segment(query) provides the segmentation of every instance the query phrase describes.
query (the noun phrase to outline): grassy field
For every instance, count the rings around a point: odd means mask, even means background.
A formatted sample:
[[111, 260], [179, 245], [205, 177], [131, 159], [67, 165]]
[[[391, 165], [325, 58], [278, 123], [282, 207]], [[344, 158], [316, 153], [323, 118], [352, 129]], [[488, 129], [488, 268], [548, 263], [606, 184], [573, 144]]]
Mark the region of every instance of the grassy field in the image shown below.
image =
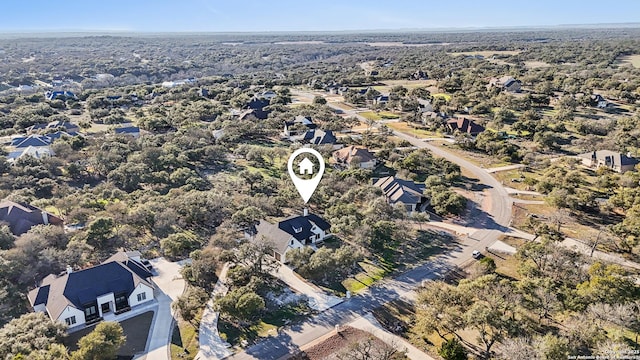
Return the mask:
[[383, 111], [377, 112], [371, 111], [367, 111], [365, 112], [361, 112], [358, 114], [370, 120], [376, 121], [386, 119], [396, 119], [400, 118], [400, 115], [392, 113], [393, 112]]
[[263, 318], [258, 322], [247, 327], [232, 323], [222, 318], [219, 320], [218, 327], [221, 338], [233, 345], [240, 344], [244, 341], [250, 343], [257, 339], [277, 335], [278, 329], [294, 321], [302, 319], [308, 315], [309, 311], [308, 307], [295, 305], [281, 307], [275, 311], [267, 312]]
[[451, 96], [450, 94], [440, 93], [431, 94], [434, 98], [436, 97], [443, 98], [447, 101], [449, 101], [451, 100]]
[[525, 61], [524, 63], [526, 68], [531, 69], [539, 68], [543, 68], [551, 66], [552, 65], [545, 62], [537, 61]]
[[478, 166], [486, 168], [499, 167], [503, 166], [512, 165], [511, 163], [501, 161], [489, 155], [473, 152], [463, 150], [450, 143], [441, 141], [431, 141], [430, 144], [438, 146], [443, 147], [446, 151], [454, 153], [473, 163]]
[[413, 127], [408, 123], [404, 122], [395, 122], [393, 123], [389, 123], [386, 125], [395, 130], [412, 135], [419, 138], [425, 138], [442, 137], [443, 134], [427, 130], [421, 129], [417, 129]]
[[365, 289], [370, 286], [375, 282], [383, 278], [388, 271], [383, 268], [376, 265], [369, 261], [364, 261], [359, 263], [360, 267], [363, 268], [361, 272], [352, 277], [345, 279], [342, 283], [345, 289], [349, 291], [353, 294], [357, 293]]
[[620, 56], [615, 60], [621, 64], [630, 64], [635, 68], [640, 68], [640, 54], [636, 54], [638, 55], [632, 55]]
[[199, 344], [197, 334], [198, 329], [188, 322], [181, 319], [177, 319], [175, 325], [172, 335], [170, 347], [171, 360], [188, 359], [194, 359], [199, 349]]

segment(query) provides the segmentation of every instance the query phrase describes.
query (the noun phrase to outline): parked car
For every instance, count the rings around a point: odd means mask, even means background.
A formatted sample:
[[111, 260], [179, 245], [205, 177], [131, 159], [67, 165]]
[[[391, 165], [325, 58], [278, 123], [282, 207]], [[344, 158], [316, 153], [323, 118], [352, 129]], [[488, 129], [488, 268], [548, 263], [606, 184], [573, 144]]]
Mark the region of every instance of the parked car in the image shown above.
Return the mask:
[[480, 258], [482, 255], [480, 251], [476, 250], [475, 249], [472, 253], [472, 257], [476, 259]]

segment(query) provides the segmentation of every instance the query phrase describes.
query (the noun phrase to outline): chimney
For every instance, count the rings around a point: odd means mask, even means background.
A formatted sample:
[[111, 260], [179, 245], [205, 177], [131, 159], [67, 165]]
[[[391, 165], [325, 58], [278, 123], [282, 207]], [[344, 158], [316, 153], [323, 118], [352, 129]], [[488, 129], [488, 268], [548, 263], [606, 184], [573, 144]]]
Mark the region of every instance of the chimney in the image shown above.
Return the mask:
[[48, 213], [42, 209], [41, 214], [43, 222], [43, 224], [48, 225], [49, 223]]
[[66, 268], [66, 272], [67, 274], [71, 274], [73, 271], [72, 267], [69, 264]]
[[308, 208], [305, 207], [303, 210], [303, 216], [306, 217], [308, 216]]

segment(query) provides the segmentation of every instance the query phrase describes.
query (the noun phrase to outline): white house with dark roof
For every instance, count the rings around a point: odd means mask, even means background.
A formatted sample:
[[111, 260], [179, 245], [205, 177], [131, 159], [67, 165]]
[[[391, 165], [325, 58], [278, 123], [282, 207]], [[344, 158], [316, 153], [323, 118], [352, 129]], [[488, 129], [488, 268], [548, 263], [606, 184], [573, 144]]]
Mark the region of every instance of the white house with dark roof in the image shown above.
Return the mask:
[[629, 153], [627, 155], [612, 151], [606, 150], [599, 150], [596, 151], [584, 153], [577, 156], [581, 159], [584, 166], [593, 168], [606, 167], [619, 173], [625, 173], [623, 172], [634, 170], [636, 165], [640, 162], [638, 159], [631, 157]]
[[77, 271], [68, 268], [66, 272], [60, 275], [51, 274], [44, 278], [39, 286], [28, 293], [28, 299], [34, 311], [40, 311], [46, 313], [54, 321], [65, 323], [71, 328], [76, 328], [103, 320], [118, 321], [118, 315], [131, 310], [137, 306], [154, 300], [154, 285], [151, 279], [152, 273], [142, 264], [139, 252], [119, 252], [101, 264], [93, 267]]
[[393, 176], [389, 176], [381, 178], [374, 182], [374, 186], [381, 188], [389, 204], [394, 205], [402, 205], [409, 212], [420, 211], [423, 205], [426, 205], [428, 200], [424, 195], [425, 185], [423, 184], [418, 184], [411, 181], [400, 179]]
[[271, 243], [274, 248], [274, 257], [279, 261], [283, 263], [288, 263], [287, 254], [288, 251], [306, 246], [316, 249], [316, 244], [320, 243], [330, 236], [330, 224], [318, 215], [308, 213], [306, 208], [302, 216], [292, 216], [282, 220], [275, 224], [270, 223], [266, 220], [262, 220], [252, 229], [247, 233], [247, 237], [252, 241], [266, 241]]

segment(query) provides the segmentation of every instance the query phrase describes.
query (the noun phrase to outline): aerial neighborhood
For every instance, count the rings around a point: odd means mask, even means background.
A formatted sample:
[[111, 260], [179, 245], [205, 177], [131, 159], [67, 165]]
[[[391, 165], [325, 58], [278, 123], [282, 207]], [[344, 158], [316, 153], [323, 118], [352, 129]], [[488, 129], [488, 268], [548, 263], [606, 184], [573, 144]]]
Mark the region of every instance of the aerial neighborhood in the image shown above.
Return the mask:
[[630, 358], [640, 350], [640, 74], [640, 28], [602, 25], [597, 27], [423, 32], [181, 33], [18, 35], [0, 38], [0, 233], [0, 359], [516, 359]]

